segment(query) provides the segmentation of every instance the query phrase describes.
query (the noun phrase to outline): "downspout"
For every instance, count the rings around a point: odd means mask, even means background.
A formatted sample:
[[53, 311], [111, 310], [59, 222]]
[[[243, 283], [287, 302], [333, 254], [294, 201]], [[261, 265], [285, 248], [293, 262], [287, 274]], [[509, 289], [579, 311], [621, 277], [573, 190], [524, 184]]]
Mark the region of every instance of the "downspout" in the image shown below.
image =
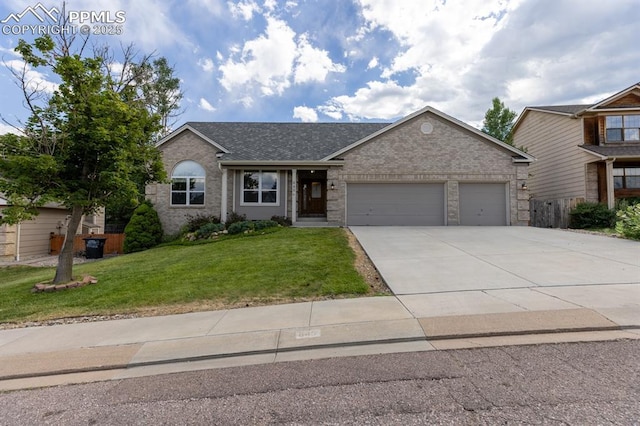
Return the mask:
[[15, 257], [15, 261], [18, 262], [20, 261], [20, 249], [21, 229], [21, 223], [19, 222], [18, 221], [16, 233]]
[[221, 197], [221, 205], [220, 218], [221, 222], [225, 223], [227, 219], [227, 209], [228, 187], [228, 183], [227, 185], [228, 177], [228, 169], [225, 168], [223, 169], [219, 161], [218, 166], [222, 173]]
[[616, 157], [606, 159], [606, 182], [607, 190], [607, 205], [609, 209], [613, 209], [615, 206], [614, 185], [613, 170], [613, 165], [616, 160]]

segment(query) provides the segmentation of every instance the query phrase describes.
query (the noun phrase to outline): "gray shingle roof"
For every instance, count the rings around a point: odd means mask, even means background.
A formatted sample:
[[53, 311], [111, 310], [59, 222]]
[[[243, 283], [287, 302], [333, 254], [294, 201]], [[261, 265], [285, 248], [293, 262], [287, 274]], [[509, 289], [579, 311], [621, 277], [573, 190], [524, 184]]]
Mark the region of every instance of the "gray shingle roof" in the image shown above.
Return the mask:
[[591, 145], [580, 145], [580, 147], [584, 149], [604, 156], [611, 157], [640, 157], [640, 144], [628, 144], [626, 145], [619, 145], [613, 146], [609, 145], [605, 146]]
[[584, 110], [592, 106], [591, 104], [583, 105], [564, 105], [542, 106], [534, 106], [528, 107], [531, 109], [544, 110], [553, 112], [557, 112], [567, 114], [575, 114]]
[[189, 122], [185, 124], [190, 126], [230, 152], [224, 155], [223, 160], [264, 161], [317, 161], [385, 127], [391, 123], [263, 123], [231, 122]]

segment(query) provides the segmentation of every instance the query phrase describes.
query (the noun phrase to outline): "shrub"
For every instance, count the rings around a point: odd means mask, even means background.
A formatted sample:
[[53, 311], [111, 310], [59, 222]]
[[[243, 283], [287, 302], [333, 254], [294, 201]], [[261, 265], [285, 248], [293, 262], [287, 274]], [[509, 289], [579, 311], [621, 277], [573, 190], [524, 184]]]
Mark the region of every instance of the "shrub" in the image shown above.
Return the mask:
[[218, 217], [211, 215], [199, 214], [194, 216], [190, 215], [187, 216], [187, 223], [183, 226], [182, 231], [183, 235], [185, 233], [196, 232], [204, 226], [211, 223], [216, 224], [220, 223], [220, 219]]
[[583, 202], [576, 205], [576, 207], [570, 211], [570, 228], [580, 229], [597, 228], [606, 228], [614, 226], [616, 214], [615, 211], [609, 209], [604, 203]]
[[235, 222], [230, 225], [227, 229], [229, 234], [233, 235], [242, 233], [246, 231], [259, 231], [265, 229], [279, 226], [277, 222], [270, 220], [260, 220], [256, 221], [249, 221]]
[[277, 223], [282, 226], [291, 226], [292, 224], [292, 222], [290, 218], [287, 218], [283, 216], [272, 216], [271, 219], [271, 221], [273, 221]]
[[157, 213], [153, 208], [149, 201], [143, 203], [135, 209], [131, 218], [125, 229], [125, 237], [123, 249], [124, 253], [128, 253], [146, 250], [157, 245], [162, 241], [163, 235], [162, 227]]
[[225, 222], [226, 227], [229, 228], [229, 226], [235, 223], [248, 221], [245, 214], [239, 214], [235, 212], [231, 212], [228, 216], [226, 221]]
[[196, 236], [198, 239], [207, 238], [211, 237], [214, 233], [219, 233], [224, 229], [224, 225], [220, 223], [212, 223], [210, 222], [200, 227], [196, 232]]
[[616, 231], [627, 238], [640, 240], [640, 204], [636, 204], [634, 205], [630, 205], [625, 208], [618, 211], [617, 216]]

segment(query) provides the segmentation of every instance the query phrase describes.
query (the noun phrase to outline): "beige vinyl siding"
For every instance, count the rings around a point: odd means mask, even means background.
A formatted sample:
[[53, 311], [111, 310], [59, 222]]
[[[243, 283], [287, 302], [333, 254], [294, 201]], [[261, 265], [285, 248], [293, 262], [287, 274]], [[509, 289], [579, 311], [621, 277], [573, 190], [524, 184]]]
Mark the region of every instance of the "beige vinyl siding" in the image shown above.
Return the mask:
[[68, 211], [61, 209], [53, 209], [43, 208], [35, 219], [23, 222], [20, 231], [20, 257], [26, 256], [47, 255], [49, 252], [49, 237], [51, 232], [57, 233], [59, 222], [64, 224]]
[[585, 164], [596, 159], [582, 150], [577, 146], [583, 143], [582, 126], [582, 121], [565, 115], [533, 111], [529, 111], [517, 129], [514, 138], [515, 146], [525, 146], [528, 153], [534, 156], [537, 160], [529, 166], [529, 178], [527, 184], [532, 198], [541, 199], [557, 199], [581, 197], [586, 197]]

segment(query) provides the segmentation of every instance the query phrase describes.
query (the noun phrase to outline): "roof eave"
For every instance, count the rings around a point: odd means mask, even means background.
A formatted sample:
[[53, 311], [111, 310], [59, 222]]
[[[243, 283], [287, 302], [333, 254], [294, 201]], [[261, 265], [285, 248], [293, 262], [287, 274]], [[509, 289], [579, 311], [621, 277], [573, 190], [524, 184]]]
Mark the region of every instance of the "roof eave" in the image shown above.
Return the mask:
[[225, 153], [229, 153], [230, 151], [224, 147], [220, 145], [205, 135], [187, 123], [186, 123], [174, 131], [158, 141], [155, 147], [159, 147], [185, 131], [189, 130], [207, 142], [221, 151]]
[[488, 135], [473, 127], [430, 106], [427, 106], [387, 126], [372, 134], [367, 136], [340, 150], [322, 159], [329, 160], [343, 154], [372, 139], [416, 117], [425, 113], [430, 112], [445, 120], [453, 123], [514, 153], [521, 157], [526, 161], [531, 162], [535, 160], [535, 158], [524, 152], [514, 147]]
[[321, 160], [307, 160], [303, 161], [289, 160], [284, 161], [274, 160], [220, 160], [219, 163], [221, 167], [233, 168], [236, 167], [280, 167], [295, 168], [299, 167], [312, 168], [323, 168], [327, 169], [332, 166], [340, 166], [344, 165], [344, 160], [333, 160], [329, 161]]

